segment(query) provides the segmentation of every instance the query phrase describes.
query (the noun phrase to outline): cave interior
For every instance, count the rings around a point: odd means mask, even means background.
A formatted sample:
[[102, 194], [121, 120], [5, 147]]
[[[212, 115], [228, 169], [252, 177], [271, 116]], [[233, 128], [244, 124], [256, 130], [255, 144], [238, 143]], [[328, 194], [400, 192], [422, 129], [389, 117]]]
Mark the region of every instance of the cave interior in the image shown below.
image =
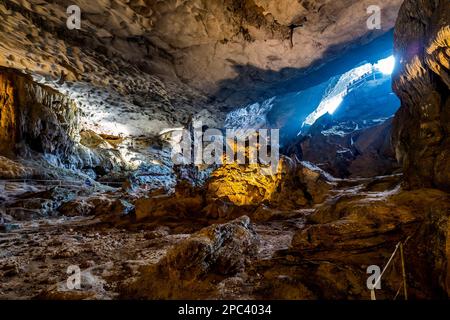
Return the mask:
[[[386, 0], [379, 4], [380, 27], [369, 28], [377, 13], [371, 0], [234, 0], [140, 1], [100, 0], [94, 1], [0, 0], [0, 163], [0, 299], [102, 300], [107, 299], [282, 299], [288, 300], [447, 299], [450, 295], [450, 6], [447, 0]], [[367, 279], [374, 267], [384, 270], [381, 287], [370, 288]], [[80, 271], [80, 286], [72, 288], [67, 280], [71, 271]], [[264, 147], [271, 157], [262, 157]]]

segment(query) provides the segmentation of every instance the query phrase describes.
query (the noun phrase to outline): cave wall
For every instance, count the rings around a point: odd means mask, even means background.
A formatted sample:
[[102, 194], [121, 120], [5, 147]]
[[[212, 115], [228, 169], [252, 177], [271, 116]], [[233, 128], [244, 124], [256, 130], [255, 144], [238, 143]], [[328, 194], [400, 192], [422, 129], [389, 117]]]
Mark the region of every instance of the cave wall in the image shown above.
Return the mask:
[[[450, 6], [448, 0], [405, 0], [396, 23], [394, 48], [399, 64], [393, 75], [393, 87], [401, 101], [401, 107], [394, 118], [392, 139], [398, 161], [402, 164], [404, 172], [405, 187], [410, 189], [433, 188], [450, 191], [450, 101], [449, 97], [450, 81]], [[429, 298], [439, 293], [441, 298], [448, 298], [450, 290], [450, 255], [449, 246], [450, 232], [449, 208], [440, 209], [447, 201], [433, 201], [420, 212], [425, 218], [424, 222], [413, 236], [407, 246], [405, 258], [412, 266], [408, 272], [410, 279], [424, 288], [432, 288], [425, 298]], [[424, 192], [423, 189], [414, 192]]]
[[14, 95], [13, 88], [7, 81], [6, 75], [0, 73], [0, 82], [1, 86], [0, 91], [0, 103], [1, 107], [0, 112], [0, 154], [11, 155], [12, 151], [13, 152], [16, 139], [16, 129], [15, 125], [16, 117], [15, 108], [13, 99]]
[[407, 186], [411, 188], [432, 187], [450, 191], [450, 101], [449, 97], [450, 81], [450, 9], [449, 0], [406, 0], [401, 8], [395, 31], [395, 52], [399, 61], [399, 65], [393, 77], [394, 81], [394, 89], [401, 100], [401, 107], [397, 113], [394, 122], [393, 139], [397, 158], [403, 166]]
[[78, 109], [75, 103], [65, 96], [50, 88], [37, 84], [32, 78], [12, 69], [0, 68], [0, 154], [8, 157], [25, 156], [31, 151], [46, 154], [52, 154], [61, 159], [67, 159], [72, 152], [79, 130], [79, 120]]

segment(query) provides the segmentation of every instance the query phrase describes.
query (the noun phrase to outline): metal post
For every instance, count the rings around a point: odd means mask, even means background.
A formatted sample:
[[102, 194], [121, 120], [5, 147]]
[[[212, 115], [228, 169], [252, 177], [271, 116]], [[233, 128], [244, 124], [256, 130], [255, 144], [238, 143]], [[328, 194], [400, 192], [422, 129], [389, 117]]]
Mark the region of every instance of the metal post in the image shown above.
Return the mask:
[[404, 244], [400, 243], [400, 250], [401, 260], [402, 268], [403, 282], [404, 294], [405, 300], [408, 300], [407, 287], [406, 279], [406, 275], [404, 259], [403, 249], [403, 245]]

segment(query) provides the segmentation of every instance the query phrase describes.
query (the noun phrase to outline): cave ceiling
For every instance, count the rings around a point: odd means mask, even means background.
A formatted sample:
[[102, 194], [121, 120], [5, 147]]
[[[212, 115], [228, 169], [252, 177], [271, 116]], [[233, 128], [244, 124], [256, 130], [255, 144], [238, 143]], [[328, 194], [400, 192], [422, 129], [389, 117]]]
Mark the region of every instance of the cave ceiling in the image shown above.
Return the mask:
[[[9, 0], [0, 2], [0, 13], [3, 22], [0, 28], [0, 65], [21, 69], [29, 72], [57, 78], [63, 74], [66, 81], [86, 81], [100, 86], [113, 85], [118, 91], [127, 93], [139, 84], [148, 80], [149, 75], [155, 75], [164, 80], [179, 81], [210, 98], [219, 98], [224, 100], [235, 91], [263, 90], [275, 82], [282, 81], [311, 69], [342, 55], [356, 45], [368, 43], [393, 28], [402, 0], [340, 0], [171, 0], [157, 1], [153, 0]], [[66, 27], [67, 7], [74, 4], [81, 8], [82, 18], [82, 30], [70, 30]], [[381, 30], [369, 30], [366, 23], [369, 16], [366, 9], [372, 5], [378, 5], [381, 9]]]

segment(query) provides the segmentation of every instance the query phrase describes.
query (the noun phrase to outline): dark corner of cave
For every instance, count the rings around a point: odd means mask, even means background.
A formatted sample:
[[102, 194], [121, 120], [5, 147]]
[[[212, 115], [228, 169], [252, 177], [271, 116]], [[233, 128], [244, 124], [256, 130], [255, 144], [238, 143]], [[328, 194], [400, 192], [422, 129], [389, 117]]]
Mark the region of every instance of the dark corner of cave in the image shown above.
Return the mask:
[[448, 299], [450, 295], [450, 7], [448, 0], [235, 0], [97, 1], [0, 0], [0, 275], [0, 300], [374, 300], [397, 300]]

